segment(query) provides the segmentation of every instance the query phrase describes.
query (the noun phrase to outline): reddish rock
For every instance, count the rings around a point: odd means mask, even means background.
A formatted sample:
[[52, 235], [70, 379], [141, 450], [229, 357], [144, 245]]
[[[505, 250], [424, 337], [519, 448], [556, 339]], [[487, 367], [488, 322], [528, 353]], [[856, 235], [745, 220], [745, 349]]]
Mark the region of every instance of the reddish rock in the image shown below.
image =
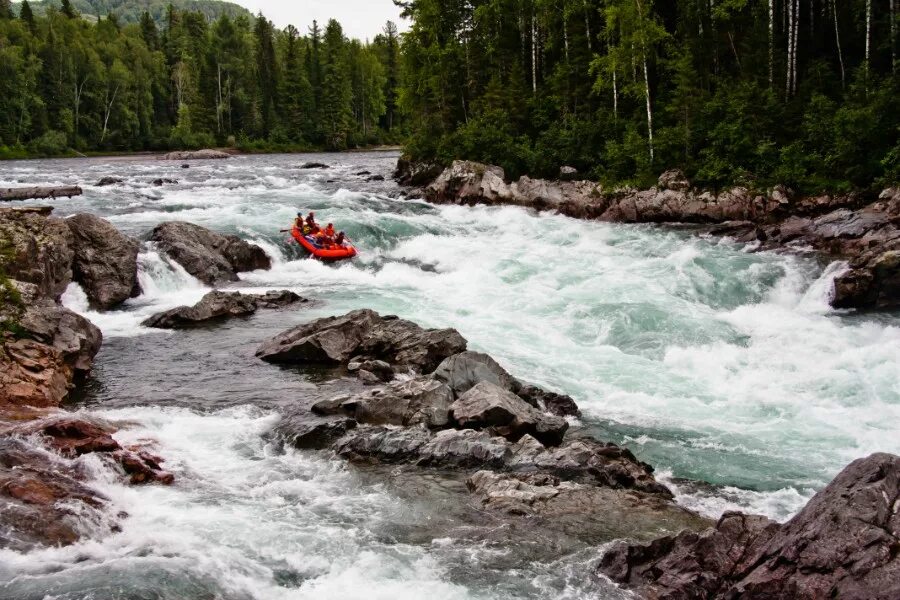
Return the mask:
[[763, 517], [726, 513], [715, 527], [699, 534], [689, 532], [659, 539], [647, 545], [617, 544], [606, 553], [599, 566], [600, 572], [645, 598], [703, 598], [711, 600], [759, 600], [778, 599], [817, 600], [825, 598], [839, 598], [843, 600], [892, 600], [900, 597], [900, 543], [900, 455], [875, 454], [851, 463], [799, 513], [782, 526]]

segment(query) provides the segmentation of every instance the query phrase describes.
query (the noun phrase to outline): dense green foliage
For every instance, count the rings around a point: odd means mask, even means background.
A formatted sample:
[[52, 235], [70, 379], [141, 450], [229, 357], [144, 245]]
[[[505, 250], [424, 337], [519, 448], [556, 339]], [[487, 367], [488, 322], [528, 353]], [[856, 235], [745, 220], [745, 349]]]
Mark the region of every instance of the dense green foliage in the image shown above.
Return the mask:
[[[84, 17], [96, 21], [113, 13], [120, 23], [138, 23], [145, 11], [160, 25], [164, 24], [168, 5], [171, 4], [180, 11], [201, 13], [209, 20], [214, 20], [224, 15], [234, 18], [241, 16], [252, 17], [251, 13], [245, 8], [233, 3], [219, 0], [71, 0], [71, 8]], [[40, 0], [31, 2], [30, 7], [34, 14], [44, 16], [49, 8], [59, 8], [63, 0]]]
[[144, 12], [137, 23], [124, 24], [112, 12], [95, 23], [80, 17], [75, 4], [66, 0], [40, 17], [26, 1], [16, 15], [8, 0], [0, 0], [0, 158], [64, 154], [70, 151], [122, 151], [230, 145], [249, 150], [341, 149], [394, 140], [398, 137], [395, 99], [399, 80], [399, 41], [392, 23], [371, 44], [347, 39], [337, 21], [329, 21], [323, 32], [316, 23], [305, 36], [292, 26], [280, 32], [266, 18], [223, 14], [212, 22], [201, 12], [181, 11], [169, 5], [161, 28], [149, 12]]
[[714, 186], [736, 183], [761, 186], [781, 182], [803, 189], [866, 187], [900, 180], [900, 79], [896, 54], [898, 20], [892, 0], [425, 0], [402, 2], [413, 27], [404, 37], [401, 103], [413, 132], [407, 147], [412, 156], [446, 161], [461, 157], [503, 165], [511, 176], [525, 172], [554, 177], [561, 165], [571, 165], [606, 182], [648, 184], [665, 168], [681, 167], [700, 184]]

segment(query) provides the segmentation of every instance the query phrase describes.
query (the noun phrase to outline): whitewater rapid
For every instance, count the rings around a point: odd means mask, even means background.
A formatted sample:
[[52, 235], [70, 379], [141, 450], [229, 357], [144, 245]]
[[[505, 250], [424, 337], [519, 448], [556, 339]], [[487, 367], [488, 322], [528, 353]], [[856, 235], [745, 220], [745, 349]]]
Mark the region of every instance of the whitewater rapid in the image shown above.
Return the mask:
[[[365, 306], [429, 326], [458, 328], [473, 348], [490, 353], [517, 377], [573, 396], [583, 411], [582, 423], [599, 437], [626, 445], [661, 472], [683, 504], [714, 517], [733, 507], [788, 519], [847, 462], [875, 451], [900, 452], [900, 316], [839, 313], [828, 308], [830, 282], [843, 265], [822, 265], [814, 257], [755, 253], [742, 245], [654, 227], [594, 223], [514, 208], [434, 206], [401, 197], [393, 182], [369, 182], [359, 171], [389, 174], [395, 154], [315, 156], [334, 167], [320, 172], [296, 169], [307, 157], [243, 157], [182, 169], [156, 161], [47, 161], [8, 163], [0, 173], [0, 183], [85, 183], [110, 174], [127, 179], [125, 186], [86, 187], [84, 197], [53, 202], [59, 215], [93, 211], [138, 238], [164, 220], [186, 220], [259, 243], [275, 260], [272, 270], [242, 274], [234, 290], [290, 289], [317, 301], [310, 309], [270, 313], [191, 333], [153, 331], [139, 324], [154, 312], [197, 301], [209, 290], [145, 242], [139, 260], [142, 295], [108, 314], [89, 311], [82, 290], [71, 286], [63, 301], [98, 324], [106, 336], [91, 385], [76, 407], [126, 424], [120, 440], [153, 438], [178, 480], [174, 487], [129, 488], [98, 472], [96, 484], [129, 516], [119, 534], [65, 548], [23, 554], [0, 552], [0, 591], [14, 597], [90, 598], [135, 597], [159, 588], [162, 597], [285, 598], [567, 598], [616, 597], [616, 591], [584, 576], [600, 549], [576, 547], [560, 558], [528, 553], [467, 529], [435, 507], [434, 489], [418, 500], [376, 477], [367, 479], [324, 454], [280, 450], [265, 437], [282, 406], [319, 384], [310, 376], [261, 364], [251, 354], [257, 343], [296, 323]], [[315, 210], [321, 222], [334, 222], [362, 249], [361, 258], [338, 266], [305, 260], [283, 232], [298, 211]], [[155, 177], [177, 177], [179, 185], [153, 187]]]

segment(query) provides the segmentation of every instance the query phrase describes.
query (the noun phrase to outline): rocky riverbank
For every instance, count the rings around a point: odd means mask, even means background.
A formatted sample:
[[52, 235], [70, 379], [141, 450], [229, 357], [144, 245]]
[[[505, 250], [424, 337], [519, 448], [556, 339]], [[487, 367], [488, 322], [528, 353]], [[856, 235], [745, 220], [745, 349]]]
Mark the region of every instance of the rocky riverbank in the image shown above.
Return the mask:
[[582, 535], [598, 534], [614, 518], [642, 535], [657, 531], [678, 531], [644, 545], [621, 542], [611, 547], [598, 566], [598, 572], [648, 598], [823, 598], [896, 598], [900, 559], [895, 551], [900, 524], [900, 457], [881, 453], [852, 463], [793, 519], [782, 526], [762, 516], [728, 513], [714, 525], [674, 503], [671, 491], [653, 477], [653, 469], [625, 449], [585, 435], [559, 415], [572, 415], [578, 410], [573, 401], [518, 381], [487, 355], [466, 350], [467, 342], [454, 330], [426, 330], [396, 317], [361, 310], [296, 326], [262, 345], [256, 353], [260, 359], [283, 364], [341, 366], [375, 387], [371, 391], [298, 404], [273, 430], [277, 437], [300, 448], [328, 450], [354, 463], [399, 465], [463, 473], [474, 506], [515, 519], [537, 519], [580, 524]]
[[[845, 597], [892, 597], [896, 572], [897, 502], [900, 490], [896, 457], [881, 454], [853, 464], [792, 521], [781, 526], [761, 517], [728, 513], [718, 524], [679, 505], [652, 468], [626, 448], [594, 438], [581, 428], [575, 400], [517, 379], [487, 354], [470, 351], [468, 341], [455, 329], [427, 329], [405, 319], [364, 309], [299, 324], [268, 340], [253, 338], [257, 359], [284, 366], [280, 378], [303, 380], [302, 390], [274, 406], [283, 416], [263, 434], [267, 449], [283, 444], [340, 458], [372, 480], [401, 479], [405, 484], [438, 479], [449, 482], [454, 508], [494, 523], [515, 544], [515, 535], [538, 537], [549, 531], [597, 548], [615, 539], [628, 539], [611, 547], [600, 564], [585, 565], [583, 577], [588, 581], [596, 571], [647, 597], [696, 597], [696, 592], [707, 597], [765, 597], [766, 590], [802, 598], [819, 598], [826, 589]], [[173, 481], [152, 445], [125, 447], [116, 440], [115, 424], [59, 410], [59, 405], [89, 372], [101, 341], [96, 327], [58, 304], [59, 297], [73, 279], [81, 285], [95, 310], [109, 310], [135, 294], [135, 240], [121, 235], [107, 222], [86, 215], [56, 220], [47, 208], [0, 212], [1, 237], [9, 246], [2, 261], [14, 302], [4, 304], [3, 384], [2, 415], [0, 426], [0, 546], [16, 548], [72, 543], [81, 535], [100, 536], [128, 525], [124, 515], [110, 516], [109, 502], [90, 487], [87, 471], [100, 464], [134, 483]], [[265, 267], [265, 253], [251, 244], [188, 224], [168, 223], [153, 230], [154, 247], [187, 270], [215, 284], [229, 284], [244, 270]], [[222, 290], [209, 292], [199, 303], [158, 314], [147, 324], [179, 328], [286, 306], [303, 306], [302, 300], [288, 293], [246, 295]], [[255, 362], [251, 351], [228, 360]]]
[[3, 504], [0, 545], [20, 549], [40, 544], [68, 544], [79, 539], [85, 518], [103, 530], [118, 526], [102, 512], [107, 499], [86, 485], [84, 455], [92, 455], [133, 483], [171, 483], [173, 476], [164, 470], [152, 447], [122, 447], [113, 437], [114, 425], [61, 411], [59, 406], [89, 373], [103, 339], [99, 329], [83, 317], [61, 306], [58, 300], [72, 280], [82, 282], [94, 302], [103, 307], [128, 298], [136, 287], [136, 247], [103, 221], [87, 215], [68, 220], [53, 218], [50, 209], [31, 209], [0, 209], [0, 242], [3, 248], [1, 269], [4, 294], [0, 315], [2, 338], [0, 342], [0, 500]]
[[682, 173], [670, 170], [661, 176], [657, 187], [647, 190], [626, 189], [608, 190], [592, 181], [553, 181], [524, 177], [509, 183], [502, 168], [468, 161], [457, 161], [441, 172], [434, 164], [415, 164], [401, 158], [395, 177], [403, 184], [423, 186], [422, 194], [429, 202], [497, 205], [506, 204], [541, 210], [552, 210], [576, 218], [627, 223], [686, 223], [696, 225], [701, 232], [728, 236], [742, 242], [751, 242], [761, 249], [801, 251], [813, 250], [830, 260], [848, 261], [848, 267], [835, 278], [831, 304], [837, 308], [894, 309], [900, 304], [900, 187], [886, 189], [875, 199], [856, 193], [810, 197], [800, 196], [781, 186], [762, 192], [736, 187], [715, 193], [695, 189]]
[[[85, 318], [60, 305], [60, 298], [72, 281], [81, 285], [93, 309], [108, 310], [139, 294], [137, 258], [141, 242], [123, 235], [105, 220], [89, 214], [78, 214], [66, 219], [54, 218], [50, 208], [0, 208], [0, 272], [3, 302], [0, 311], [0, 496], [4, 512], [0, 524], [0, 545], [20, 549], [42, 544], [69, 544], [84, 534], [85, 518], [102, 531], [119, 526], [103, 512], [108, 500], [85, 484], [89, 470], [82, 456], [91, 455], [132, 483], [172, 483], [173, 475], [165, 471], [151, 444], [123, 447], [114, 439], [115, 425], [59, 408], [89, 375], [103, 339], [100, 330]], [[161, 250], [202, 279], [212, 282], [234, 280], [236, 271], [269, 267], [268, 257], [258, 247], [184, 223], [169, 223], [159, 227], [155, 238]], [[155, 317], [153, 326], [178, 327], [222, 317], [251, 313], [259, 308], [277, 308], [303, 300], [291, 292], [249, 296], [213, 292], [196, 307], [177, 309]]]

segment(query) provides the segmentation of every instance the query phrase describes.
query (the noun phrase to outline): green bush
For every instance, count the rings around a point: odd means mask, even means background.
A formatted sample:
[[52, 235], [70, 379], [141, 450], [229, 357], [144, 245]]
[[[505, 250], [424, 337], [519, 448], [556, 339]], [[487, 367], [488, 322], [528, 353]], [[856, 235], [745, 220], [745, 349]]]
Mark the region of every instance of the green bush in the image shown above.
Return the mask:
[[62, 132], [54, 130], [50, 130], [30, 143], [29, 148], [32, 153], [42, 156], [53, 156], [65, 153], [68, 149], [68, 145], [66, 135]]

